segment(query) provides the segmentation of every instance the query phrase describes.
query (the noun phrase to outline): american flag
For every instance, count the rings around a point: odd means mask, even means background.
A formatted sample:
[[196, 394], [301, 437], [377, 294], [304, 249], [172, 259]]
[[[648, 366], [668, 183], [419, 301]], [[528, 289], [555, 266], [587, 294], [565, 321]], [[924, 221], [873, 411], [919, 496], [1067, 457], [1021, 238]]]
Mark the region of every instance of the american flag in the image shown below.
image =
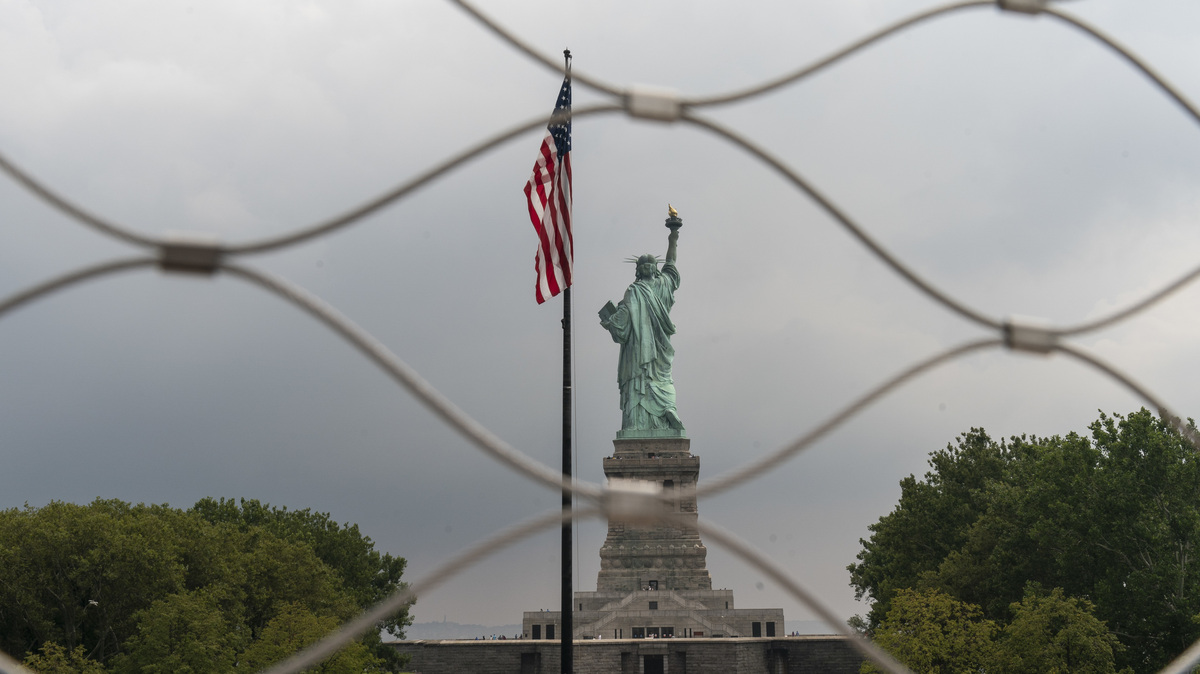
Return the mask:
[[[571, 121], [567, 119], [553, 121], [549, 124], [530, 178], [524, 188], [530, 218], [539, 240], [539, 246], [535, 258], [535, 266], [537, 275], [535, 295], [539, 304], [558, 294], [572, 283], [572, 250], [571, 215], [572, 191], [570, 154], [571, 146]], [[558, 96], [554, 113], [569, 112], [571, 108], [571, 81], [569, 76], [564, 80]]]

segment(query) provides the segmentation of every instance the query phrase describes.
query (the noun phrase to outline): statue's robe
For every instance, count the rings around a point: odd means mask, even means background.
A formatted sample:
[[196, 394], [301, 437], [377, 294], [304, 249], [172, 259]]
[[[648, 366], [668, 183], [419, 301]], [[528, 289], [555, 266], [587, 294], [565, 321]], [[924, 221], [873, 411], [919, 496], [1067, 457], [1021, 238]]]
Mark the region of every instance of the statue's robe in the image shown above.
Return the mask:
[[617, 375], [622, 411], [622, 430], [683, 429], [676, 411], [676, 395], [671, 372], [674, 353], [669, 337], [675, 333], [675, 327], [669, 315], [680, 280], [678, 271], [674, 264], [668, 263], [651, 278], [637, 280], [630, 286], [615, 313], [601, 322], [616, 343], [621, 344]]

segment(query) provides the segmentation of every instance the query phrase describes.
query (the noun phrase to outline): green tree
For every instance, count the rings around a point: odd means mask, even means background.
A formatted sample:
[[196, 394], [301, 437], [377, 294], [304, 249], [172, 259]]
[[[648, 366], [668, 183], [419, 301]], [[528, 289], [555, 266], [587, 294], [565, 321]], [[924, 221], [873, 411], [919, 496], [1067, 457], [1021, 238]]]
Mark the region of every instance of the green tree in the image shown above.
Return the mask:
[[[309, 509], [289, 510], [285, 507], [273, 507], [255, 500], [242, 500], [205, 498], [196, 503], [190, 510], [210, 522], [231, 524], [245, 531], [257, 526], [285, 540], [300, 543], [309, 548], [340, 577], [346, 589], [361, 609], [379, 602], [394, 592], [405, 587], [401, 579], [407, 560], [376, 551], [372, 539], [362, 534], [356, 524], [339, 525], [326, 513], [313, 512]], [[403, 628], [412, 623], [406, 608], [384, 620], [380, 627], [399, 638], [403, 638]]]
[[[995, 646], [993, 638], [997, 630], [995, 623], [984, 618], [978, 606], [964, 603], [936, 590], [921, 591], [901, 589], [894, 594], [889, 611], [874, 633], [873, 640], [917, 674], [955, 674], [961, 672], [984, 671], [992, 659]], [[870, 661], [865, 661], [859, 672], [872, 673], [881, 671]]]
[[[220, 499], [204, 498], [189, 510], [210, 523], [234, 527], [245, 532], [260, 530], [312, 550], [337, 576], [357, 607], [362, 611], [407, 586], [400, 580], [406, 565], [405, 559], [376, 551], [372, 539], [362, 534], [357, 525], [348, 523], [340, 525], [325, 513], [274, 507], [252, 499]], [[397, 672], [408, 659], [384, 644], [376, 631], [363, 638], [386, 669]], [[412, 621], [407, 606], [381, 621], [377, 626], [397, 638], [404, 638], [404, 630]], [[261, 619], [254, 622], [256, 632], [263, 623]]]
[[[98, 500], [86, 506], [53, 502], [44, 507], [0, 510], [0, 648], [13, 653], [27, 653], [28, 662], [55, 673], [78, 663], [97, 662], [116, 674], [166, 672], [221, 673], [240, 666], [244, 654], [265, 638], [283, 614], [312, 616], [325, 629], [355, 615], [372, 594], [399, 586], [404, 560], [375, 552], [372, 543], [352, 525], [337, 526], [326, 516], [261, 507], [275, 516], [264, 523], [228, 521], [161, 505], [130, 505], [116, 500]], [[398, 669], [402, 661], [393, 649], [384, 649], [377, 631], [360, 639], [359, 647], [387, 656], [362, 658], [363, 670]], [[408, 616], [396, 616], [390, 626], [398, 631]], [[324, 562], [318, 548], [335, 564]]]
[[225, 674], [234, 670], [240, 648], [250, 638], [245, 627], [238, 622], [231, 624], [223, 614], [216, 592], [203, 590], [169, 595], [136, 614], [138, 632], [125, 642], [124, 654], [115, 657], [111, 669], [116, 674]]
[[[261, 638], [252, 643], [243, 655], [242, 663], [251, 671], [259, 671], [295, 653], [336, 629], [339, 623], [334, 619], [316, 616], [299, 603], [291, 603], [283, 606], [263, 631]], [[322, 674], [358, 674], [369, 671], [375, 671], [381, 663], [368, 646], [360, 642], [352, 642], [316, 667], [306, 671]]]
[[1114, 653], [1121, 646], [1105, 624], [1094, 616], [1094, 607], [1089, 601], [1064, 596], [1061, 588], [1055, 588], [1047, 595], [1038, 586], [1029, 586], [1022, 601], [1011, 606], [1014, 617], [1002, 630], [995, 656], [994, 670], [1011, 674], [1115, 674]]
[[1006, 442], [991, 441], [982, 431], [972, 430], [954, 446], [933, 455], [925, 479], [905, 478], [898, 507], [873, 525], [856, 563], [849, 567], [857, 596], [875, 602], [867, 617], [868, 628], [879, 626], [894, 595], [901, 588], [937, 588], [962, 601], [980, 605], [985, 617], [1001, 623], [1008, 621], [1012, 603], [1022, 603], [1027, 582], [1063, 589], [1063, 596], [1085, 599], [1093, 604], [1095, 614], [1121, 642], [1116, 665], [1140, 672], [1155, 672], [1200, 636], [1200, 627], [1190, 620], [1200, 602], [1200, 574], [1193, 551], [1200, 540], [1200, 465], [1195, 452], [1169, 424], [1144, 409], [1124, 417], [1103, 415], [1090, 426], [1090, 436], [1015, 437]]
[[850, 565], [851, 578], [858, 600], [868, 595], [873, 602], [869, 617], [870, 626], [877, 626], [889, 610], [891, 598], [898, 589], [918, 587], [922, 574], [936, 569], [945, 557], [965, 544], [970, 527], [986, 509], [984, 487], [1001, 476], [1007, 460], [1005, 443], [995, 443], [982, 429], [972, 429], [956, 439], [957, 444], [931, 454], [929, 461], [931, 469], [921, 482], [911, 475], [901, 480], [902, 497], [896, 509], [868, 528], [873, 533], [869, 540], [859, 540], [864, 549], [858, 554], [859, 563]]
[[178, 558], [178, 545], [158, 506], [133, 506], [117, 501], [98, 500], [87, 506], [53, 502], [44, 507], [0, 511], [0, 648], [9, 653], [24, 653], [50, 641], [71, 651], [83, 644], [88, 657], [103, 662], [119, 651], [120, 643], [134, 632], [134, 614], [159, 597], [181, 589], [184, 572]]
[[28, 654], [22, 664], [28, 669], [39, 674], [105, 674], [104, 667], [99, 663], [90, 659], [85, 655], [83, 646], [77, 646], [69, 652], [61, 645], [51, 642], [46, 642], [38, 654]]

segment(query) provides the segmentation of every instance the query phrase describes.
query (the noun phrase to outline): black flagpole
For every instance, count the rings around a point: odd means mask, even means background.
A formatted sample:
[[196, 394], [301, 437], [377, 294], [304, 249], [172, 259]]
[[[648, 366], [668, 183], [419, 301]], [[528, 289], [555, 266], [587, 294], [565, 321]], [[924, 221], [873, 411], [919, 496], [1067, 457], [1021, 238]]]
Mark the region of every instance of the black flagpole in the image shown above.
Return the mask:
[[[561, 597], [560, 652], [561, 674], [573, 674], [573, 630], [572, 607], [573, 601], [572, 548], [573, 520], [565, 518], [562, 527], [561, 558]], [[563, 335], [562, 474], [564, 481], [570, 480], [572, 473], [571, 463], [572, 423], [571, 289], [568, 285], [563, 292], [563, 303], [564, 313], [562, 321]], [[572, 510], [572, 493], [564, 488], [562, 495], [562, 509], [565, 516], [569, 516]], [[571, 53], [567, 48], [564, 52], [566, 76], [570, 77]]]

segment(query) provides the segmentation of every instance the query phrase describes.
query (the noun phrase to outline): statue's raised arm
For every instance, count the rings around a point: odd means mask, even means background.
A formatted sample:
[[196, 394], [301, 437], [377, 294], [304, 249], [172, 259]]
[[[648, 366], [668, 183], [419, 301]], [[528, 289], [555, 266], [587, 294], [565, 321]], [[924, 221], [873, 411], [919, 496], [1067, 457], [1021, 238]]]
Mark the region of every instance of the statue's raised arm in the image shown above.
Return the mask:
[[675, 265], [677, 258], [677, 244], [679, 236], [679, 231], [682, 226], [682, 220], [678, 216], [678, 212], [668, 203], [668, 210], [669, 216], [666, 222], [666, 226], [670, 229], [670, 233], [668, 237], [668, 247], [666, 255], [666, 264]]
[[675, 333], [675, 327], [669, 315], [680, 280], [676, 266], [678, 237], [682, 222], [676, 210], [669, 205], [669, 216], [665, 224], [670, 230], [665, 263], [660, 271], [657, 257], [649, 253], [636, 258], [636, 277], [617, 306], [610, 301], [599, 312], [601, 324], [621, 346], [617, 373], [622, 411], [622, 428], [617, 437], [684, 437], [684, 429], [675, 408], [675, 391], [671, 371], [674, 353], [669, 337]]

